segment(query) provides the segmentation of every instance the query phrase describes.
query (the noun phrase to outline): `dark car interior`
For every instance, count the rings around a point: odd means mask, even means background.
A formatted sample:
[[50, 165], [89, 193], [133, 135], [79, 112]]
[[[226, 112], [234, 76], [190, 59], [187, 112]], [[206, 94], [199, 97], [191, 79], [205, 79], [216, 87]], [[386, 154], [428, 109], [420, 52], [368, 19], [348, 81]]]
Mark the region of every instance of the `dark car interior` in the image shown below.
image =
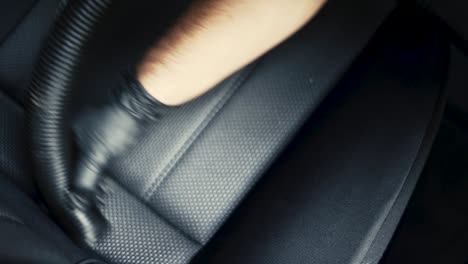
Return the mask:
[[[106, 172], [112, 190], [106, 197], [101, 210], [110, 227], [91, 248], [71, 239], [62, 222], [54, 217], [48, 196], [56, 187], [40, 181], [40, 170], [49, 166], [73, 167], [74, 142], [70, 130], [77, 114], [84, 108], [102, 103], [120, 72], [136, 63], [145, 51], [171, 24], [192, 1], [112, 1], [85, 48], [73, 57], [61, 56], [61, 64], [76, 67], [63, 83], [51, 82], [48, 88], [70, 86], [70, 101], [37, 102], [37, 80], [51, 80], [65, 69], [44, 64], [63, 50], [50, 51], [56, 36], [66, 30], [66, 16], [87, 17], [72, 8], [80, 1], [46, 0], [1, 0], [0, 9], [0, 263], [52, 263], [89, 264], [108, 263], [169, 264], [202, 263], [303, 264], [307, 263], [372, 264], [423, 263], [468, 264], [468, 2], [462, 0], [407, 1], [385, 0], [330, 0], [310, 23], [281, 45], [219, 84], [215, 89], [173, 112], [140, 141], [136, 148], [115, 160]], [[70, 164], [55, 165], [57, 153], [71, 152]], [[47, 123], [59, 126], [60, 141], [49, 140], [57, 133]], [[51, 120], [57, 107], [68, 117]]]

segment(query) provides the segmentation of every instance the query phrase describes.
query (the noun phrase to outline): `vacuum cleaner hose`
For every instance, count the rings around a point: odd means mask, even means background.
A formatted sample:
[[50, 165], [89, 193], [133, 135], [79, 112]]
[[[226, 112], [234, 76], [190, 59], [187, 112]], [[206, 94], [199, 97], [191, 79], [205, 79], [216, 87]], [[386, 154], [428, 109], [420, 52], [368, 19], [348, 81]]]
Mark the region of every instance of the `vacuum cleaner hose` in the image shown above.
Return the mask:
[[28, 95], [28, 119], [34, 167], [34, 176], [39, 189], [52, 215], [56, 220], [75, 241], [90, 246], [94, 244], [107, 223], [97, 208], [83, 204], [70, 187], [73, 175], [71, 157], [70, 125], [67, 116], [67, 107], [70, 100], [72, 83], [76, 75], [85, 46], [89, 41], [104, 13], [108, 10], [112, 0], [71, 0], [56, 23], [42, 52], [34, 73]]

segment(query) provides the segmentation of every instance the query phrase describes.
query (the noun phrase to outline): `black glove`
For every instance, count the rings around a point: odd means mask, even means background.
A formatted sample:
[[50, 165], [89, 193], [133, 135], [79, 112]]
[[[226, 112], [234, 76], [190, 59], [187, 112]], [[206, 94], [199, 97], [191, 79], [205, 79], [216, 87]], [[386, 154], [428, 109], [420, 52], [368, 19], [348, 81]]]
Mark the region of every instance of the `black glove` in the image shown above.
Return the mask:
[[100, 108], [87, 110], [79, 116], [73, 128], [80, 154], [78, 160], [75, 177], [72, 183], [71, 190], [74, 196], [73, 202], [80, 211], [88, 216], [91, 221], [89, 230], [93, 230], [86, 239], [86, 244], [92, 244], [97, 238], [99, 234], [92, 234], [100, 231], [106, 226], [105, 221], [98, 208], [109, 188], [103, 178], [103, 171], [111, 159], [115, 158], [131, 148], [147, 129], [149, 125], [159, 121], [171, 107], [165, 106], [149, 95], [139, 82], [130, 75], [126, 75], [113, 94], [110, 103]]

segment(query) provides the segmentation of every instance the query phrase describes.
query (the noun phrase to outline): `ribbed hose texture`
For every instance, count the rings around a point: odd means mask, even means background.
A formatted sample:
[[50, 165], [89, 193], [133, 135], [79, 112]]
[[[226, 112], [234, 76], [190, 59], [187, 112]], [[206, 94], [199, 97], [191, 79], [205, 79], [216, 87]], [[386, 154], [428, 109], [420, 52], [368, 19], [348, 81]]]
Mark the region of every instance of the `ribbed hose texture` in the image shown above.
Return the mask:
[[34, 167], [34, 175], [39, 189], [53, 215], [71, 237], [79, 243], [92, 244], [99, 232], [99, 223], [103, 221], [99, 213], [81, 210], [74, 199], [70, 184], [72, 177], [70, 150], [70, 125], [67, 118], [67, 106], [70, 99], [72, 83], [78, 69], [84, 48], [92, 36], [99, 21], [110, 5], [111, 0], [72, 0], [67, 6], [57, 22], [45, 46], [42, 51], [32, 79], [28, 96], [28, 119]]

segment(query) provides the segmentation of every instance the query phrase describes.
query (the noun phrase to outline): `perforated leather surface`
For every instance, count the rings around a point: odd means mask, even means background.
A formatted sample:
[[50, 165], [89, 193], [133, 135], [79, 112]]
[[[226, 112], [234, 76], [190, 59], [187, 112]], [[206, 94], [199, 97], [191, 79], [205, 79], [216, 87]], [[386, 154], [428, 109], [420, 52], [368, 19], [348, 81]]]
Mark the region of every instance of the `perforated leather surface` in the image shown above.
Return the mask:
[[33, 6], [26, 16], [18, 23], [6, 39], [0, 43], [0, 88], [17, 102], [22, 103], [24, 98], [24, 92], [28, 86], [32, 71], [38, 57], [40, 49], [57, 14], [58, 4], [58, 0], [38, 0]]
[[111, 228], [100, 240], [95, 249], [100, 255], [105, 256], [108, 261], [112, 263], [133, 263], [137, 264], [152, 263], [165, 264], [184, 263], [188, 263], [192, 256], [200, 249], [200, 245], [189, 238], [186, 237], [170, 224], [116, 184], [111, 185], [115, 192], [104, 211], [105, 216], [110, 222]]
[[4, 95], [0, 92], [0, 171], [4, 176], [0, 177], [8, 177], [18, 188], [31, 194], [34, 188], [29, 169], [28, 153], [25, 151], [27, 148], [27, 144], [25, 126], [25, 120], [22, 108], [17, 105], [9, 98]]
[[[8, 11], [8, 16], [15, 19], [14, 23], [1, 26], [8, 26], [8, 34], [0, 36], [0, 162], [0, 172], [10, 179], [16, 186], [30, 195], [34, 195], [34, 185], [29, 168], [29, 159], [23, 103], [23, 95], [29, 82], [31, 73], [43, 43], [52, 24], [57, 14], [59, 0], [42, 0], [10, 1], [1, 2], [0, 6], [6, 9], [1, 11], [1, 15]], [[14, 4], [9, 10], [10, 2]]]
[[[358, 2], [332, 1], [314, 21], [291, 39], [253, 64], [232, 76], [211, 93], [181, 108], [152, 130], [135, 150], [113, 164], [109, 172], [115, 180], [115, 193], [109, 197], [104, 213], [111, 223], [111, 228], [96, 246], [96, 251], [112, 263], [188, 263], [201, 247], [209, 241], [284, 148], [311, 114], [335, 85], [387, 15], [394, 5], [384, 2], [364, 0]], [[25, 77], [22, 62], [18, 60], [14, 65], [3, 64], [0, 68], [21, 69], [22, 75], [12, 75], [12, 83]], [[21, 90], [9, 90], [11, 95], [21, 102]], [[339, 223], [342, 219], [334, 219]]]
[[[200, 243], [205, 243], [224, 221], [281, 150], [333, 86], [334, 83], [363, 47], [389, 9], [375, 6], [364, 1], [364, 5], [371, 5], [375, 15], [369, 16], [367, 8], [355, 13], [338, 10], [339, 4], [329, 7], [298, 34], [254, 64], [224, 82], [211, 94], [185, 107], [159, 124], [145, 140], [129, 155], [117, 161], [110, 171], [126, 186], [150, 205], [156, 212]], [[366, 20], [356, 20], [356, 16], [367, 16]], [[339, 28], [349, 24], [347, 29]], [[354, 21], [350, 26], [348, 19]]]
[[449, 58], [449, 42], [419, 15], [413, 13], [397, 12], [370, 45], [313, 115], [301, 133], [282, 156], [264, 176], [200, 255], [196, 263], [257, 264], [310, 263], [351, 264], [378, 263], [388, 244], [424, 165], [442, 115], [446, 98], [444, 91]]
[[[303, 124], [366, 44], [391, 9], [392, 5], [376, 4], [372, 1], [362, 1], [365, 8], [348, 9], [338, 3], [329, 6], [305, 28], [285, 43], [256, 62], [232, 76], [207, 95], [179, 109], [152, 130], [135, 149], [114, 163], [108, 172], [126, 191], [118, 188], [116, 194], [109, 196], [107, 214], [113, 227], [105, 239], [98, 244], [97, 251], [106, 258], [116, 262], [143, 263], [186, 263], [215, 233]], [[141, 254], [143, 258], [136, 260], [129, 256]], [[147, 224], [149, 219], [156, 224]], [[127, 204], [132, 198], [136, 201]]]
[[0, 234], [0, 259], [2, 263], [36, 263], [73, 264], [81, 260], [86, 258], [86, 254], [74, 245], [59, 228], [51, 220], [47, 215], [43, 213], [33, 201], [8, 181], [3, 174], [0, 174]]

